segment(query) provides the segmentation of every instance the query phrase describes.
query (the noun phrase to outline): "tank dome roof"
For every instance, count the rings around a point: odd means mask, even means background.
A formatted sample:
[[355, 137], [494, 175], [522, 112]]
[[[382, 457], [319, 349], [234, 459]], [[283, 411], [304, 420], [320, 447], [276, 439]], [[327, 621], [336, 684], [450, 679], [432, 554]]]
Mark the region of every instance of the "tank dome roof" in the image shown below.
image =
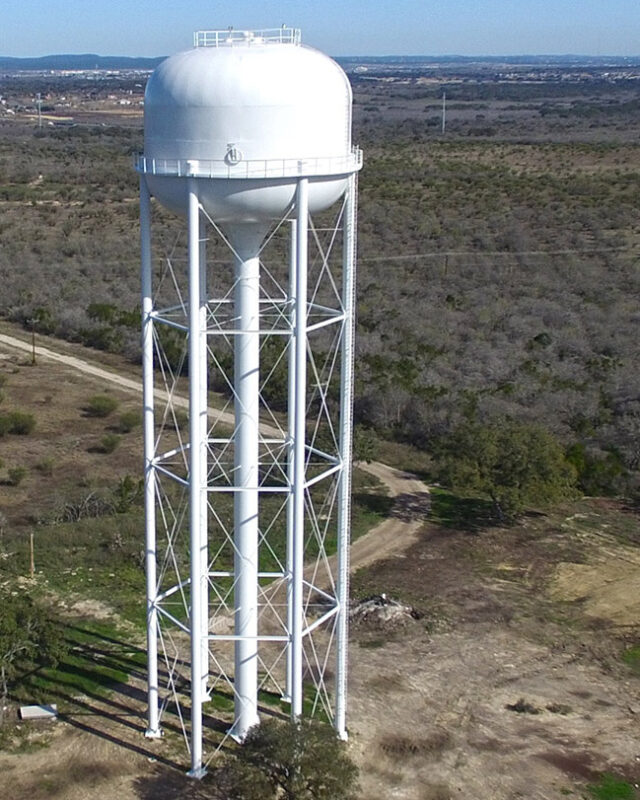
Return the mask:
[[297, 179], [303, 176], [311, 180], [309, 200], [312, 211], [330, 206], [344, 191], [346, 177], [361, 167], [361, 154], [351, 146], [351, 89], [347, 76], [337, 63], [317, 50], [300, 44], [299, 31], [280, 29], [274, 32], [205, 32], [196, 36], [196, 47], [167, 58], [156, 69], [146, 85], [144, 118], [145, 132], [144, 153], [136, 166], [147, 178], [148, 187], [161, 203], [179, 213], [187, 212], [186, 178], [198, 178], [200, 202], [213, 219], [223, 222], [250, 222], [280, 218], [292, 204]]
[[346, 75], [336, 62], [314, 49], [298, 44], [265, 41], [260, 37], [227, 45], [198, 47], [169, 57], [158, 66], [148, 82], [145, 95], [145, 157], [217, 160], [225, 158], [231, 145], [242, 159], [290, 159], [344, 156], [350, 152], [351, 89]]

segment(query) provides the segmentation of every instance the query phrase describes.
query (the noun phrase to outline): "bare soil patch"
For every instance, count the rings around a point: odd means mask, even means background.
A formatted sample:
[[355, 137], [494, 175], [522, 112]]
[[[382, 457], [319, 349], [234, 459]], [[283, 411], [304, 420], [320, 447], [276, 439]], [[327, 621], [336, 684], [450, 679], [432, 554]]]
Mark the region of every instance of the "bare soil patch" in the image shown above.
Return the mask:
[[[640, 631], [635, 592], [638, 550], [605, 532], [603, 537], [593, 529], [591, 517], [601, 517], [601, 507], [586, 503], [585, 528], [563, 524], [565, 518], [531, 517], [514, 529], [497, 528], [475, 532], [426, 525], [403, 559], [382, 561], [355, 575], [354, 590], [360, 594], [384, 590], [418, 607], [423, 618], [381, 634], [379, 626], [354, 626], [351, 653], [351, 730], [362, 773], [363, 796], [375, 800], [391, 797], [421, 800], [425, 797], [537, 798], [546, 800], [570, 793], [581, 795], [580, 789], [606, 771], [620, 774], [635, 783], [640, 775], [640, 745], [638, 721], [640, 682], [622, 662], [622, 652]], [[611, 507], [609, 520], [626, 512]]]
[[[607, 770], [637, 782], [640, 769], [638, 714], [640, 681], [625, 666], [619, 656], [633, 630], [584, 613], [585, 599], [572, 602], [555, 597], [554, 555], [571, 553], [586, 565], [608, 553], [612, 558], [631, 549], [607, 534], [602, 544], [598, 536], [555, 525], [556, 519], [536, 517], [517, 528], [486, 530], [474, 533], [425, 524], [404, 555], [371, 564], [354, 577], [356, 594], [375, 584], [387, 586], [398, 598], [417, 600], [421, 616], [395, 627], [354, 625], [350, 658], [350, 727], [352, 751], [362, 769], [362, 797], [371, 800], [394, 797], [419, 800], [463, 797], [548, 800], [570, 793], [582, 797], [581, 788]], [[144, 682], [135, 675], [129, 685], [115, 691], [107, 701], [85, 700], [87, 708], [59, 723], [58, 732], [46, 750], [0, 758], [3, 781], [11, 781], [12, 800], [43, 797], [80, 798], [99, 795], [106, 800], [196, 797], [198, 790], [183, 777], [184, 755], [176, 730], [160, 743], [144, 740]], [[612, 508], [611, 515], [626, 512]]]
[[606, 547], [603, 542], [602, 547], [595, 549], [590, 555], [588, 563], [561, 562], [556, 568], [550, 584], [551, 597], [570, 602], [581, 602], [585, 615], [597, 619], [606, 619], [618, 626], [637, 626], [640, 619], [640, 551], [636, 548], [617, 546]]

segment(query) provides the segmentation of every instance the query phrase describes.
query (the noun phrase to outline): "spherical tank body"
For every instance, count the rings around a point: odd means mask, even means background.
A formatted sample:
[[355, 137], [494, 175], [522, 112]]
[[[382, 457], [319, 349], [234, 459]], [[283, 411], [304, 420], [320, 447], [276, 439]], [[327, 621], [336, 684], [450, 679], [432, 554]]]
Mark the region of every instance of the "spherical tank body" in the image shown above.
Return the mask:
[[345, 73], [330, 57], [298, 43], [266, 41], [249, 35], [243, 40], [191, 49], [169, 57], [159, 65], [150, 78], [145, 93], [145, 124], [144, 155], [138, 167], [146, 176], [150, 192], [165, 206], [180, 214], [186, 214], [188, 201], [187, 178], [197, 177], [200, 204], [217, 224], [264, 223], [283, 217], [293, 204], [298, 177], [309, 178], [309, 209], [312, 213], [331, 206], [344, 192], [347, 175], [356, 169], [351, 143], [351, 88]]

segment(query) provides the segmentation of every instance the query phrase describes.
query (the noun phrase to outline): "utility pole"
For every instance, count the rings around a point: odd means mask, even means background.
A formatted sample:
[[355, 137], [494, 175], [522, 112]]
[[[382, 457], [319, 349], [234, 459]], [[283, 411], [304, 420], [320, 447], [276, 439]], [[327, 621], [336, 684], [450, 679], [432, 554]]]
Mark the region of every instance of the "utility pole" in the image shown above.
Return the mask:
[[41, 112], [42, 104], [41, 93], [37, 93], [36, 106], [37, 106], [38, 118], [38, 128], [42, 128], [42, 119]]
[[442, 121], [441, 130], [443, 136], [446, 130], [446, 91], [443, 91], [442, 100]]
[[32, 347], [31, 362], [32, 366], [36, 366], [36, 338], [35, 333], [36, 319], [32, 317], [29, 321], [31, 325], [31, 343]]

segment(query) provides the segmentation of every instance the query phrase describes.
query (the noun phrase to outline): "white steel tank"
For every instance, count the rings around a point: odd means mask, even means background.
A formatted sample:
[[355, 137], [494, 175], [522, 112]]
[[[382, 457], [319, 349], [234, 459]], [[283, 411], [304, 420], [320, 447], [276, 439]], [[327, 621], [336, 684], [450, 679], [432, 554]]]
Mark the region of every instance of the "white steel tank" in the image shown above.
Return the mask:
[[309, 177], [309, 209], [313, 213], [332, 205], [345, 190], [345, 176], [359, 168], [359, 152], [351, 149], [351, 87], [345, 74], [336, 62], [317, 50], [301, 45], [298, 30], [284, 28], [266, 32], [200, 32], [195, 35], [196, 47], [167, 58], [152, 74], [145, 92], [145, 134], [144, 155], [138, 161], [138, 170], [146, 174], [150, 192], [164, 205], [178, 213], [187, 214], [186, 177], [213, 178], [200, 182], [200, 203], [216, 223], [264, 222], [281, 218], [293, 203], [297, 177]]

